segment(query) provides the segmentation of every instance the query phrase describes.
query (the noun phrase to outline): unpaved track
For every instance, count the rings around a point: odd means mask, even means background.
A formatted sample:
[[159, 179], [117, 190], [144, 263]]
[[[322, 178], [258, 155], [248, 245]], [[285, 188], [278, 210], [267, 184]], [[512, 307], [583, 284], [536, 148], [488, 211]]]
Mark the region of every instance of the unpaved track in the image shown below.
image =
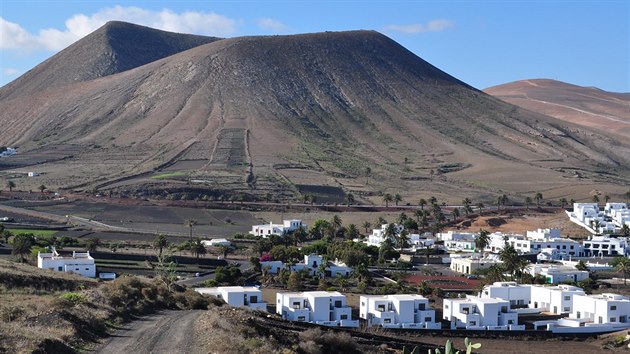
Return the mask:
[[196, 310], [194, 311], [165, 311], [139, 319], [130, 323], [124, 328], [119, 330], [101, 346], [97, 348], [96, 353], [104, 354], [117, 353], [162, 353], [166, 354], [177, 353], [201, 353], [202, 351], [194, 346], [194, 324], [202, 311]]

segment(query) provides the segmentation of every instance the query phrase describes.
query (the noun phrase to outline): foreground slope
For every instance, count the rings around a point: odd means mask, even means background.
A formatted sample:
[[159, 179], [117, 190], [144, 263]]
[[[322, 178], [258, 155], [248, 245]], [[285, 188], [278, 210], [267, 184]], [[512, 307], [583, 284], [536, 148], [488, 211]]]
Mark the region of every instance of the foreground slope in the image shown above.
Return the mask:
[[131, 69], [191, 48], [217, 40], [217, 38], [168, 32], [128, 23], [112, 21], [43, 62], [19, 78], [0, 89], [0, 101], [32, 94], [42, 90], [59, 87], [76, 82], [87, 81]]
[[[324, 194], [329, 186], [374, 199], [383, 191], [408, 193], [409, 199], [421, 194], [445, 195], [519, 193], [543, 190], [561, 194], [568, 185], [610, 183], [628, 183], [627, 167], [630, 163], [630, 142], [611, 138], [581, 126], [514, 107], [475, 89], [446, 74], [379, 33], [370, 30], [285, 36], [245, 37], [216, 41], [124, 72], [2, 102], [0, 141], [19, 145], [24, 156], [36, 156], [23, 164], [47, 162], [37, 168], [47, 173], [46, 182], [67, 187], [131, 188], [138, 185], [163, 188], [165, 183], [187, 189], [226, 189], [229, 193], [294, 196], [310, 191]], [[370, 165], [372, 174], [366, 180], [365, 169]], [[51, 152], [60, 151], [55, 162]]]
[[607, 134], [613, 134], [626, 139], [630, 138], [630, 93], [617, 93], [604, 91], [593, 87], [583, 87], [553, 80], [543, 79], [533, 79], [513, 82], [488, 88], [484, 91], [507, 102], [535, 112], [544, 114], [591, 128], [595, 128]]

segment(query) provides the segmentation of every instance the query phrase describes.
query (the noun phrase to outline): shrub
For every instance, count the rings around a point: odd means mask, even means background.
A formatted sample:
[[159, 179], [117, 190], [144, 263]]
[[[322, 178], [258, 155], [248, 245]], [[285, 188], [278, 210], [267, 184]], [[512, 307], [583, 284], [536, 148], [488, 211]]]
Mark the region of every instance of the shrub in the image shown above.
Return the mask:
[[60, 297], [60, 301], [62, 305], [68, 307], [77, 305], [84, 302], [85, 301], [85, 297], [83, 294], [75, 292], [69, 292], [62, 294]]
[[348, 333], [343, 332], [327, 331], [325, 332], [318, 328], [313, 328], [300, 333], [299, 336], [300, 341], [299, 348], [304, 352], [309, 354], [330, 353], [360, 353], [357, 343], [354, 340]]
[[16, 306], [5, 305], [0, 308], [0, 319], [4, 322], [9, 322], [14, 321], [18, 319], [24, 315], [25, 311], [22, 307]]

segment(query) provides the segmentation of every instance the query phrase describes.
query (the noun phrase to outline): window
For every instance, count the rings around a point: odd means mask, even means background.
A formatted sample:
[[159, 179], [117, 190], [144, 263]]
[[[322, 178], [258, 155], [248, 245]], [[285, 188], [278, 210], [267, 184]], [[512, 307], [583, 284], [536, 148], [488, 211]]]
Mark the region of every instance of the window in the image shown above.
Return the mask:
[[297, 302], [293, 302], [292, 304], [292, 308], [296, 309], [300, 309], [300, 303], [299, 301]]
[[342, 314], [341, 316], [340, 314], [340, 319], [343, 320], [347, 320], [348, 316], [346, 314]]
[[424, 322], [431, 322], [432, 320], [432, 318], [430, 317], [425, 317], [424, 320]]
[[513, 320], [508, 320], [508, 325], [512, 325], [513, 324]]
[[385, 306], [384, 304], [381, 304], [377, 305], [377, 310], [381, 312], [384, 312], [385, 310]]
[[90, 270], [90, 268], [85, 268], [85, 270]]
[[568, 301], [572, 298], [569, 296], [564, 296], [564, 300], [567, 301]]
[[420, 311], [424, 311], [425, 309], [425, 304], [421, 303], [422, 304], [419, 304], [418, 308]]
[[571, 312], [570, 307], [564, 307], [564, 312], [570, 312], [570, 310]]
[[336, 299], [335, 304], [334, 306], [338, 308], [342, 307], [342, 302], [341, 300], [337, 300]]
[[503, 313], [507, 313], [508, 309], [507, 306], [502, 306], [501, 308], [501, 312]]
[[446, 309], [449, 309], [449, 305], [444, 305], [445, 310]]
[[471, 326], [476, 326], [476, 321], [470, 321], [469, 324]]
[[468, 307], [464, 307], [463, 309], [462, 307], [462, 313], [467, 314], [471, 313], [470, 312], [470, 309]]
[[563, 244], [562, 249], [566, 249], [566, 245], [564, 245]]
[[250, 296], [250, 300], [248, 300], [252, 303], [257, 303], [257, 296]]
[[61, 266], [59, 266], [58, 269], [58, 271], [63, 271], [63, 267]]
[[390, 318], [386, 318], [385, 320], [384, 318], [384, 323], [388, 323], [387, 324], [391, 323], [391, 319]]
[[579, 319], [581, 318], [581, 312], [579, 311], [577, 311], [576, 318]]
[[616, 305], [611, 305], [610, 308], [611, 312], [612, 311], [616, 310]]
[[603, 323], [603, 319], [602, 316], [599, 316], [598, 320], [599, 322], [597, 323], [601, 323], [599, 324]]
[[365, 302], [361, 302], [361, 306], [365, 306]]
[[305, 321], [305, 316], [298, 316], [298, 319], [296, 320], [301, 321]]

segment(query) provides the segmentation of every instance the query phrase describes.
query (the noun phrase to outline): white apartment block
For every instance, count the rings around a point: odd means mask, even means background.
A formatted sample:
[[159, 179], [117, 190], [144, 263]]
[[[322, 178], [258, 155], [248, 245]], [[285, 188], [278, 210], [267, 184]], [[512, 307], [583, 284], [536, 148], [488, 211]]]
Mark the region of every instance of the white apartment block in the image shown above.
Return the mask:
[[518, 325], [518, 316], [517, 312], [510, 310], [510, 306], [509, 302], [501, 299], [473, 297], [468, 296], [464, 299], [443, 299], [443, 319], [451, 322], [451, 329], [491, 330], [525, 330], [525, 325]]
[[359, 327], [359, 320], [352, 320], [352, 309], [346, 303], [346, 297], [338, 292], [316, 291], [311, 292], [289, 293], [277, 293], [276, 298], [276, 312], [281, 315], [283, 319], [292, 321], [307, 322], [325, 326], [342, 327]]
[[62, 272], [73, 273], [92, 278], [96, 278], [96, 267], [94, 258], [90, 256], [89, 252], [73, 252], [71, 256], [60, 256], [53, 246], [51, 253], [46, 253], [38, 252], [38, 268], [47, 269]]
[[617, 231], [626, 223], [630, 223], [630, 211], [625, 203], [606, 203], [603, 211], [600, 211], [598, 203], [574, 203], [573, 211], [567, 211], [567, 214], [572, 222], [576, 223], [594, 234], [612, 233]]
[[460, 239], [454, 240], [444, 241], [444, 245], [446, 249], [450, 252], [475, 252], [476, 248], [474, 237], [473, 239]]
[[269, 224], [255, 225], [252, 226], [252, 230], [249, 233], [256, 236], [260, 236], [265, 238], [272, 235], [283, 236], [288, 233], [296, 231], [300, 228], [307, 229], [307, 225], [302, 223], [302, 221], [297, 219], [291, 220], [283, 220], [283, 224], [273, 224], [271, 221]]
[[442, 241], [465, 240], [474, 240], [479, 235], [476, 233], [462, 233], [450, 231], [449, 231], [445, 233], [437, 233], [436, 236], [438, 240]]
[[588, 295], [574, 296], [573, 301], [574, 306], [570, 316], [571, 319], [581, 320], [577, 322], [583, 323], [588, 322], [597, 324], [612, 323], [618, 322], [628, 324], [627, 326], [630, 327], [630, 301], [627, 297], [617, 294], [606, 293], [598, 295]]
[[378, 326], [386, 328], [421, 329], [441, 329], [441, 323], [435, 321], [435, 310], [430, 308], [428, 299], [418, 294], [400, 294], [396, 295], [364, 295], [360, 297], [360, 318], [367, 320], [368, 326]]
[[[323, 257], [315, 254], [314, 254], [304, 256], [304, 261], [293, 265], [290, 267], [290, 271], [295, 271], [297, 272], [306, 270], [310, 276], [318, 274], [325, 277], [336, 277], [341, 276], [345, 277], [349, 276], [353, 269], [338, 261], [332, 262], [324, 262]], [[275, 274], [288, 266], [280, 261], [265, 261], [261, 263], [261, 269], [265, 269], [268, 273]]]
[[573, 300], [576, 295], [585, 295], [584, 291], [578, 287], [567, 285], [548, 286], [525, 284], [519, 284], [515, 282], [496, 282], [491, 285], [486, 285], [479, 295], [482, 298], [494, 298], [508, 301], [511, 309], [515, 309], [518, 312], [532, 312], [527, 310], [518, 311], [525, 308], [535, 309], [539, 312], [550, 312], [554, 314], [563, 314], [570, 313], [573, 309]]
[[200, 293], [213, 296], [224, 300], [229, 305], [235, 307], [247, 307], [256, 310], [267, 311], [267, 303], [262, 300], [262, 293], [260, 289], [256, 287], [230, 286], [224, 287], [198, 288], [194, 290]]
[[499, 260], [491, 258], [467, 257], [451, 257], [450, 269], [456, 272], [464, 274], [471, 274], [475, 273], [475, 271], [488, 268], [494, 265], [503, 263]]
[[590, 236], [587, 240], [583, 241], [584, 256], [589, 257], [595, 256], [599, 257], [614, 256], [626, 256], [630, 253], [630, 249], [628, 246], [627, 238], [623, 237], [614, 238], [606, 236]]

